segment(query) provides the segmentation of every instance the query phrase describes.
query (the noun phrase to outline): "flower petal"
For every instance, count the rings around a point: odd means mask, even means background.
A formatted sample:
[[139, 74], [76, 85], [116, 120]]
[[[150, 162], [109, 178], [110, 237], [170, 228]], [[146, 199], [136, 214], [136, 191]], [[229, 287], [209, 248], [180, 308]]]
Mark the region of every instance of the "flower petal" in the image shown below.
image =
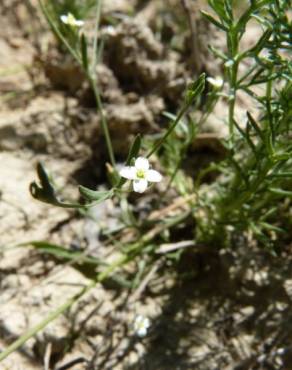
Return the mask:
[[63, 23], [68, 24], [68, 16], [66, 15], [61, 15], [60, 18]]
[[160, 182], [162, 180], [162, 176], [158, 171], [154, 170], [148, 170], [146, 173], [146, 180], [150, 181], [151, 182]]
[[76, 26], [78, 27], [82, 27], [84, 25], [84, 21], [80, 20], [76, 20], [75, 23]]
[[150, 319], [147, 317], [144, 318], [144, 323], [143, 323], [145, 328], [148, 329], [150, 326]]
[[134, 180], [133, 184], [133, 188], [135, 192], [142, 193], [147, 189], [148, 181], [144, 179], [140, 179], [138, 180]]
[[140, 314], [136, 316], [134, 323], [134, 327], [136, 328], [140, 326], [143, 322], [145, 318], [143, 315]]
[[147, 334], [147, 329], [148, 328], [143, 327], [139, 328], [136, 332], [136, 334], [140, 337], [145, 337]]
[[137, 170], [141, 170], [146, 171], [149, 169], [149, 162], [147, 158], [139, 157], [138, 157], [135, 162], [135, 166]]
[[132, 166], [125, 166], [127, 167], [123, 167], [119, 172], [120, 176], [130, 180], [135, 180], [137, 178], [136, 175], [136, 168]]
[[206, 77], [208, 78], [206, 80], [212, 85], [217, 88], [221, 88], [222, 87], [224, 83], [223, 79], [222, 79], [219, 77], [214, 78], [210, 77]]

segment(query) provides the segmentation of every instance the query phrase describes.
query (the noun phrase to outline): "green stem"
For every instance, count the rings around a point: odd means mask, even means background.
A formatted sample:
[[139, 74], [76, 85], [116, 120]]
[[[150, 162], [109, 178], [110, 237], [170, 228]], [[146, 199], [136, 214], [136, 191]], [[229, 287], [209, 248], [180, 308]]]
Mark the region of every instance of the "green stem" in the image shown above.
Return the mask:
[[[266, 136], [266, 143], [269, 153], [270, 156], [273, 156], [274, 152], [274, 141], [275, 137], [273, 123], [272, 111], [271, 107], [272, 91], [273, 81], [269, 80], [267, 83], [266, 88], [266, 108], [268, 117], [267, 118], [267, 124], [265, 128]], [[273, 69], [272, 68], [270, 71], [271, 75], [273, 71]]]
[[114, 168], [116, 163], [115, 160], [113, 148], [110, 135], [108, 125], [105, 116], [103, 112], [103, 108], [100, 93], [97, 87], [97, 81], [98, 81], [96, 68], [98, 60], [97, 56], [98, 42], [98, 33], [100, 21], [102, 2], [102, 0], [97, 0], [96, 5], [96, 10], [95, 29], [93, 46], [92, 63], [90, 71], [86, 71], [88, 80], [89, 80], [94, 93], [95, 98], [97, 106], [97, 110], [100, 116], [101, 122], [102, 131], [105, 138], [107, 149], [109, 156], [111, 164]]
[[101, 0], [97, 1], [96, 26], [94, 41], [94, 45], [93, 50], [94, 56], [92, 64], [94, 70], [85, 70], [81, 59], [77, 52], [73, 49], [66, 39], [62, 34], [51, 17], [47, 9], [41, 0], [39, 0], [40, 6], [48, 22], [52, 28], [55, 33], [67, 48], [68, 50], [80, 66], [82, 67], [85, 74], [90, 83], [94, 93], [97, 106], [97, 110], [100, 115], [101, 120], [101, 124], [102, 130], [104, 135], [109, 156], [112, 166], [115, 167], [115, 162], [114, 153], [111, 140], [107, 123], [103, 112], [101, 98], [97, 86], [96, 66], [97, 60], [97, 49], [98, 29], [101, 7]]
[[97, 275], [96, 279], [91, 282], [85, 287], [81, 289], [78, 293], [69, 299], [54, 311], [49, 314], [46, 318], [25, 333], [2, 352], [0, 354], [0, 362], [10, 355], [13, 352], [18, 349], [28, 340], [37, 334], [40, 330], [44, 329], [47, 325], [58, 317], [98, 284], [105, 280], [107, 278], [118, 268], [120, 268], [129, 262], [136, 258], [136, 256], [140, 254], [142, 248], [165, 229], [180, 223], [190, 214], [186, 212], [154, 230], [149, 232], [142, 237], [140, 242], [134, 244], [127, 250], [127, 254], [122, 256]]
[[159, 149], [164, 142], [173, 131], [179, 122], [192, 104], [194, 102], [189, 102], [191, 103], [187, 103], [181, 110], [173, 123], [163, 136], [153, 147], [151, 151], [147, 154], [146, 158], [148, 158]]
[[38, 0], [42, 11], [44, 14], [48, 22], [56, 36], [60, 39], [77, 62], [78, 64], [82, 65], [82, 62], [78, 54], [71, 46], [66, 39], [62, 34], [58, 28], [53, 20], [52, 20], [50, 15], [46, 7], [43, 3], [42, 0]]
[[93, 69], [93, 73], [96, 73], [97, 57], [97, 51], [98, 37], [98, 33], [100, 21], [101, 11], [102, 4], [102, 0], [97, 0], [96, 5], [96, 10], [95, 29], [94, 39], [93, 48], [93, 53], [92, 58], [93, 62], [92, 63]]
[[97, 87], [97, 82], [96, 78], [92, 78], [92, 77], [88, 75], [89, 80], [94, 93], [95, 98], [97, 106], [97, 110], [100, 116], [102, 130], [105, 138], [107, 149], [109, 155], [110, 161], [112, 166], [115, 167], [116, 164], [114, 154], [113, 148], [109, 131], [108, 126], [103, 110], [102, 103], [99, 91]]
[[[259, 188], [263, 183], [266, 178], [268, 173], [272, 166], [272, 162], [267, 158], [264, 163], [261, 169], [258, 169], [258, 174], [250, 184], [249, 188], [245, 191], [238, 192], [238, 188], [233, 188], [229, 194], [221, 200], [220, 205], [221, 205], [220, 210], [220, 223], [226, 223], [230, 215], [234, 210], [236, 211], [241, 209], [243, 205], [251, 199], [255, 195]], [[250, 168], [249, 163], [245, 166], [247, 173]]]
[[234, 144], [234, 116], [236, 97], [237, 87], [237, 83], [238, 65], [239, 63], [237, 59], [238, 57], [238, 37], [239, 39], [237, 27], [231, 24], [227, 33], [227, 40], [229, 59], [233, 62], [228, 72], [229, 84], [230, 89], [229, 90], [229, 111], [228, 115], [229, 131], [229, 137], [231, 148], [233, 148]]
[[231, 69], [230, 75], [230, 79], [229, 84], [230, 84], [229, 97], [229, 107], [228, 111], [229, 131], [231, 147], [233, 147], [234, 141], [234, 119], [235, 107], [236, 99], [237, 85], [237, 81], [238, 63], [234, 62]]

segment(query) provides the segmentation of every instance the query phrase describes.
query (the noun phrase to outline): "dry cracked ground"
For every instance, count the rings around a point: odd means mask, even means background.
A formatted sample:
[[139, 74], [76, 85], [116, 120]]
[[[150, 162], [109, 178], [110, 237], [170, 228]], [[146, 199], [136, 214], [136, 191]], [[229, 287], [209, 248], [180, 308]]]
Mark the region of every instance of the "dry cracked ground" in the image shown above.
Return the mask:
[[[67, 369], [129, 369], [170, 370], [292, 369], [292, 323], [291, 308], [292, 290], [291, 267], [291, 244], [287, 246], [278, 257], [252, 247], [247, 257], [245, 241], [237, 240], [237, 251], [198, 253], [187, 253], [176, 269], [155, 265], [152, 279], [143, 291], [125, 289], [114, 280], [96, 287], [57, 319], [0, 364], [0, 370]], [[102, 166], [105, 152], [91, 93], [77, 67], [57, 51], [54, 40], [47, 30], [34, 1], [3, 0], [0, 5], [2, 23], [0, 33], [0, 236], [1, 255], [0, 264], [0, 350], [4, 349], [14, 340], [89, 283], [91, 275], [68, 262], [61, 262], [28, 246], [19, 246], [31, 241], [44, 240], [99, 257], [106, 257], [112, 251], [106, 249], [99, 237], [103, 224], [115, 226], [119, 215], [116, 205], [109, 200], [92, 211], [96, 220], [36, 202], [30, 197], [29, 184], [36, 178], [35, 166], [38, 161], [45, 163], [67, 196], [77, 199], [77, 183], [93, 187], [106, 180]], [[125, 158], [130, 142], [136, 133], [155, 133], [159, 131], [162, 112], [176, 104], [192, 75], [192, 51], [183, 55], [182, 51], [172, 50], [156, 37], [154, 31], [161, 15], [165, 33], [175, 33], [178, 29], [164, 5], [184, 13], [179, 1], [111, 1], [105, 2], [104, 18], [119, 14], [119, 21], [113, 26], [104, 25], [102, 29], [107, 45], [103, 63], [98, 68], [103, 99], [116, 151], [121, 161]], [[150, 317], [151, 326], [148, 336], [142, 339], [134, 335], [132, 324], [137, 313]], [[220, 106], [205, 130], [218, 137], [225, 134], [222, 115], [226, 106]], [[220, 66], [204, 53], [205, 68], [212, 76], [220, 72]], [[192, 155], [209, 156], [206, 146], [214, 147], [210, 141], [202, 145], [202, 153]], [[210, 29], [214, 42], [220, 45], [220, 37]], [[257, 29], [252, 29], [249, 34], [252, 40]]]

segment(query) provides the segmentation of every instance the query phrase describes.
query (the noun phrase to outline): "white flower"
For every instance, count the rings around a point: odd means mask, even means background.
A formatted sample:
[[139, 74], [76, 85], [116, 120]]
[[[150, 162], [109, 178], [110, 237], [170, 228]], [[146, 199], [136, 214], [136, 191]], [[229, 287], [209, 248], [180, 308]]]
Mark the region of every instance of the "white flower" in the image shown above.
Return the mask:
[[218, 89], [222, 87], [224, 83], [223, 79], [217, 76], [216, 78], [209, 77], [208, 76], [206, 80], [212, 85], [216, 88], [218, 88]]
[[136, 316], [133, 327], [136, 334], [137, 335], [140, 337], [145, 337], [150, 326], [150, 322], [149, 318], [145, 317], [141, 315], [137, 315], [139, 316]]
[[68, 13], [67, 15], [61, 15], [60, 18], [63, 23], [72, 27], [82, 27], [84, 25], [84, 21], [80, 20], [77, 20], [72, 13]]
[[234, 61], [231, 59], [230, 59], [226, 61], [224, 65], [225, 65], [226, 68], [229, 68], [233, 66], [234, 65]]
[[268, 49], [267, 48], [263, 48], [265, 49], [262, 49], [259, 55], [260, 57], [266, 61], [271, 62], [270, 55], [270, 53]]
[[127, 166], [123, 168], [119, 171], [120, 176], [133, 181], [133, 189], [135, 192], [142, 193], [146, 190], [149, 182], [160, 182], [162, 179], [162, 175], [157, 171], [148, 168], [150, 167], [148, 159], [142, 157], [138, 157], [135, 161], [135, 166]]

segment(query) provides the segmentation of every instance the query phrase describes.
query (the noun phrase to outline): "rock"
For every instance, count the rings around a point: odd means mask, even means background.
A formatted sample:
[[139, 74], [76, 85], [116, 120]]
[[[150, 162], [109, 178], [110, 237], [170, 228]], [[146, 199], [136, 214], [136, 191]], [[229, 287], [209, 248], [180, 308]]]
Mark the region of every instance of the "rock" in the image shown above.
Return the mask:
[[127, 19], [122, 22], [114, 29], [107, 33], [108, 43], [107, 41], [106, 59], [108, 64], [120, 81], [126, 83], [132, 90], [141, 92], [144, 94], [156, 88], [166, 93], [168, 84], [172, 83], [182, 72], [177, 61], [177, 54], [174, 52], [166, 52], [162, 44], [156, 40], [152, 31], [147, 25], [140, 20], [131, 19]]

